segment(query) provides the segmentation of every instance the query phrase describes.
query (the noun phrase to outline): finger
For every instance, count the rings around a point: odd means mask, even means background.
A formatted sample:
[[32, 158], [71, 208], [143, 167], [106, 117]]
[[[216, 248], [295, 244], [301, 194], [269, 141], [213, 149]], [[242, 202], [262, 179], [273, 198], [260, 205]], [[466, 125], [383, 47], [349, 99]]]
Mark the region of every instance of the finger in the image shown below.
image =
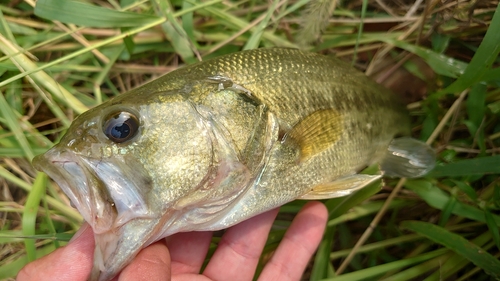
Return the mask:
[[320, 242], [325, 228], [328, 216], [326, 208], [322, 203], [316, 202], [308, 202], [302, 209], [293, 221], [286, 233], [282, 241], [273, 255], [264, 268], [258, 280], [278, 280], [282, 281], [289, 280], [300, 280], [301, 277], [310, 259], [314, 253]]
[[217, 249], [203, 273], [206, 276], [212, 279], [221, 281], [226, 280], [252, 280], [262, 251], [272, 224], [278, 212], [278, 208], [252, 218], [228, 229], [222, 238]]
[[141, 250], [131, 263], [120, 273], [118, 280], [121, 281], [130, 281], [128, 280], [140, 281], [144, 280], [151, 281], [170, 280], [170, 256], [166, 245], [163, 240], [151, 245]]
[[202, 266], [209, 248], [212, 235], [212, 232], [188, 232], [186, 233], [178, 233], [171, 236], [166, 239], [168, 248], [170, 252], [171, 262], [171, 267], [172, 275], [185, 274], [198, 274]]
[[56, 250], [50, 254], [27, 265], [19, 272], [16, 280], [21, 281], [29, 281], [33, 280], [42, 281], [48, 280], [75, 281], [83, 281], [87, 280], [91, 270], [93, 262], [94, 238], [91, 228], [86, 222], [67, 245]]

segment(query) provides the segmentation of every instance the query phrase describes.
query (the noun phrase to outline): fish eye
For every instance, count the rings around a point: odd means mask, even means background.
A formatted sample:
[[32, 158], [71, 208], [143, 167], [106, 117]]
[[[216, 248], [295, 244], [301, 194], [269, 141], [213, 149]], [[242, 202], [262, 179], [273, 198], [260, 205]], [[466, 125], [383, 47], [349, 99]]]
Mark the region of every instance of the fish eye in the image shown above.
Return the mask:
[[122, 143], [131, 139], [137, 134], [139, 127], [139, 121], [137, 117], [133, 114], [129, 112], [123, 111], [114, 112], [106, 116], [104, 120], [103, 127], [103, 131], [106, 136], [112, 141], [116, 143]]

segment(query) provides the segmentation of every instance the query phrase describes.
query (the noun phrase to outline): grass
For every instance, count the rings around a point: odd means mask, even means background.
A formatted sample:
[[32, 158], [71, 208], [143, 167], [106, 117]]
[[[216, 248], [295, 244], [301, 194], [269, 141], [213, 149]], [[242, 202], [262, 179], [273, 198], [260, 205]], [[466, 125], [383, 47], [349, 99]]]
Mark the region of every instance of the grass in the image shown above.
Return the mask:
[[[438, 153], [438, 165], [427, 177], [415, 180], [386, 179], [382, 189], [374, 184], [350, 196], [324, 201], [330, 212], [329, 223], [318, 252], [304, 276], [304, 280], [489, 280], [500, 277], [500, 212], [500, 78], [500, 9], [497, 1], [316, 1], [308, 7], [307, 0], [177, 1], [116, 0], [83, 2], [71, 0], [0, 1], [0, 4], [0, 130], [0, 279], [13, 279], [23, 265], [65, 244], [80, 225], [81, 218], [55, 184], [31, 167], [30, 159], [46, 150], [62, 136], [74, 117], [91, 107], [184, 64], [240, 50], [261, 47], [298, 47], [315, 52], [337, 55], [407, 99], [413, 122], [413, 136], [429, 142]], [[292, 217], [304, 202], [296, 201], [284, 206], [271, 234], [262, 261], [276, 247]]]

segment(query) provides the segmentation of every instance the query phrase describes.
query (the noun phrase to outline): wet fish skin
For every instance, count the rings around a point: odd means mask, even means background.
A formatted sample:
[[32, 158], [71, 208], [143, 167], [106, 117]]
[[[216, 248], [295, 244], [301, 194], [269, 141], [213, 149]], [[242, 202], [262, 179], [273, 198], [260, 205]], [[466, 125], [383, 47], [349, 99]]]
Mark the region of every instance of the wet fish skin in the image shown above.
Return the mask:
[[[86, 112], [77, 118], [59, 144], [34, 160], [35, 167], [44, 171], [56, 181], [93, 228], [96, 240], [95, 262], [91, 280], [108, 280], [117, 274], [144, 247], [163, 237], [179, 232], [223, 229], [263, 212], [298, 198], [319, 199], [346, 195], [381, 177], [356, 174], [364, 167], [383, 160], [390, 144], [397, 147], [394, 137], [409, 135], [408, 115], [398, 98], [356, 70], [337, 59], [297, 50], [275, 48], [239, 52], [181, 68]], [[137, 131], [131, 138], [119, 143], [112, 141], [105, 133], [107, 124], [122, 111], [137, 117]], [[429, 148], [427, 162], [421, 163], [422, 168], [396, 174], [406, 176], [420, 176], [432, 167], [433, 159]], [[389, 175], [399, 165], [384, 165]]]

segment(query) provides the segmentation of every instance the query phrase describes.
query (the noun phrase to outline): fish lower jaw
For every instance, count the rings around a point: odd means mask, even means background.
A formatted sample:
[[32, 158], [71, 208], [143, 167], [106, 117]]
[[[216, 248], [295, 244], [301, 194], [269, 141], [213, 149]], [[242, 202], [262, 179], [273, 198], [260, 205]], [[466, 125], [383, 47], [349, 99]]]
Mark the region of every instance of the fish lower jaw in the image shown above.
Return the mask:
[[117, 262], [113, 262], [120, 242], [120, 233], [113, 229], [100, 233], [94, 233], [95, 240], [94, 259], [93, 267], [91, 273], [89, 280], [92, 281], [104, 281], [109, 280], [119, 273], [122, 268], [122, 264], [128, 264], [132, 260], [133, 256], [130, 256], [123, 261]]

